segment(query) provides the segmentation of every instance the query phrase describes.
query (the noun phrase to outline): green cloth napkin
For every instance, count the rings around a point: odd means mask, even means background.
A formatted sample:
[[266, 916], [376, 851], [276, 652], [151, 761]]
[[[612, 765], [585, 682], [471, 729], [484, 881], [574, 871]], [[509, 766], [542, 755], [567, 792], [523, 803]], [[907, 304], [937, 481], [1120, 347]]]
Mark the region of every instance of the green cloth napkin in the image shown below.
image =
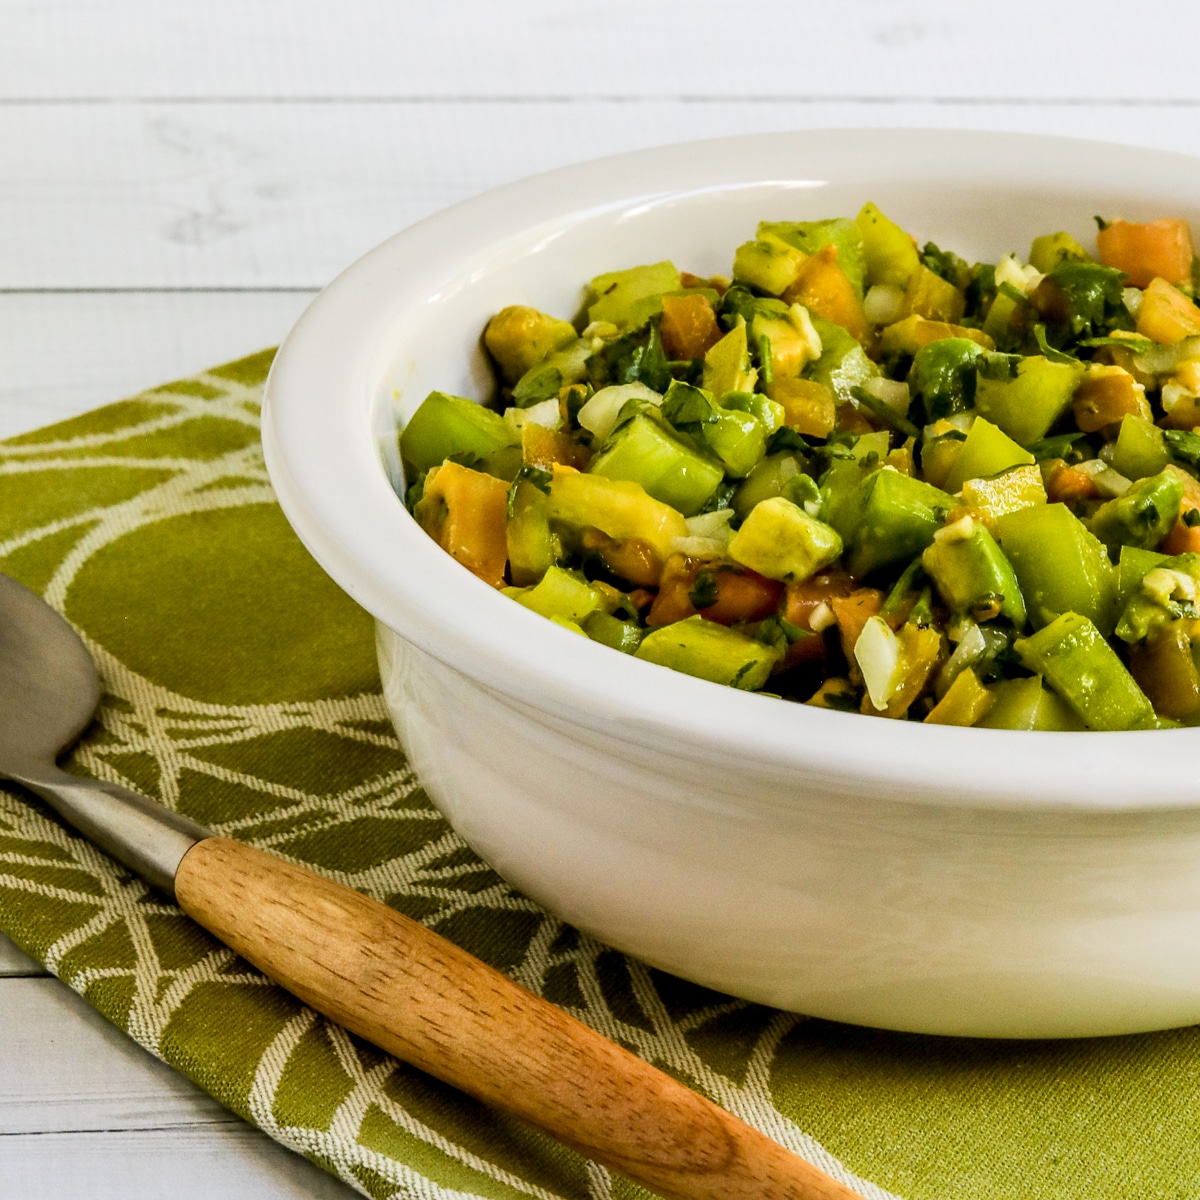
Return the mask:
[[[419, 919], [691, 1084], [871, 1197], [913, 1200], [1093, 1200], [1200, 1197], [1200, 1035], [1193, 1029], [1099, 1041], [1005, 1043], [900, 1035], [836, 1025], [737, 1002], [657, 972], [581, 936], [513, 891], [446, 826], [406, 764], [379, 697], [371, 623], [311, 562], [278, 510], [262, 463], [256, 419], [268, 352], [0, 444], [0, 568], [42, 592], [85, 635], [107, 685], [100, 718], [73, 753], [69, 767], [138, 788], [216, 829], [312, 866]], [[118, 1026], [246, 1119], [372, 1197], [627, 1200], [647, 1194], [348, 1035], [271, 984], [106, 857], [65, 830], [25, 793], [0, 792], [0, 928]]]

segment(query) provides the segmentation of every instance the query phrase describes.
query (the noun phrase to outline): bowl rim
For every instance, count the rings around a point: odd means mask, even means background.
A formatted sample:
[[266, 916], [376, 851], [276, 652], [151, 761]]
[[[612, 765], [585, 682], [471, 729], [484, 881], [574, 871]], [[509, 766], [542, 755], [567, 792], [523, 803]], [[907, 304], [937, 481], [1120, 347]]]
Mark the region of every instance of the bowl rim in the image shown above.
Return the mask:
[[850, 794], [867, 790], [900, 802], [1039, 811], [1171, 810], [1196, 807], [1198, 730], [1079, 734], [968, 729], [863, 718], [726, 688], [622, 655], [556, 626], [497, 593], [453, 561], [414, 523], [385, 473], [372, 413], [372, 386], [398, 321], [438, 296], [430, 292], [474, 260], [539, 231], [710, 189], [762, 186], [782, 178], [764, 167], [781, 159], [805, 163], [804, 171], [781, 177], [810, 186], [882, 177], [933, 186], [1007, 180], [1078, 193], [1081, 179], [1112, 187], [1150, 178], [1145, 197], [1200, 195], [1200, 157], [1081, 139], [967, 130], [857, 128], [746, 135], [649, 148], [559, 168], [474, 196], [402, 230], [349, 266], [316, 297], [288, 335], [272, 365], [264, 393], [263, 442], [268, 471], [284, 513], [317, 561], [354, 600], [407, 640], [543, 721], [571, 721], [660, 753], [799, 783], [809, 776]]

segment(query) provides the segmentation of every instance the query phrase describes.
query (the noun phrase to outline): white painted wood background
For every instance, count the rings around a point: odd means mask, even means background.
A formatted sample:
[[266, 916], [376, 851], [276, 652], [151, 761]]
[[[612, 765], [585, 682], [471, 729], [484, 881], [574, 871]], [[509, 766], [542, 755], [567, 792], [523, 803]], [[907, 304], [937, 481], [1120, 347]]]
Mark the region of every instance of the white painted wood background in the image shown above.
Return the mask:
[[[985, 6], [957, 0], [760, 0], [742, 7], [729, 0], [352, 0], [0, 0], [0, 436], [23, 431], [278, 341], [318, 287], [383, 237], [454, 201], [530, 172], [630, 148], [723, 134], [806, 127], [919, 125], [1052, 132], [1200, 153], [1200, 14], [1185, 0], [1148, 0], [1124, 10], [1085, 0], [1012, 0]], [[0, 937], [0, 1198], [18, 1200], [158, 1200], [166, 1187], [177, 1200], [350, 1197], [351, 1191], [242, 1124], [129, 1042]]]

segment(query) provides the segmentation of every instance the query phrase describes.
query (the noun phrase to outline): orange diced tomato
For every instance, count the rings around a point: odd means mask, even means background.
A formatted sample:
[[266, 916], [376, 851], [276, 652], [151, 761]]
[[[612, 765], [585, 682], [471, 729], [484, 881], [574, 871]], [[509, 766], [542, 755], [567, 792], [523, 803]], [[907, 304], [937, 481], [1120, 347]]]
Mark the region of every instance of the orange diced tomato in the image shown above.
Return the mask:
[[839, 264], [837, 247], [829, 242], [800, 265], [796, 280], [783, 293], [783, 300], [789, 304], [798, 302], [824, 318], [841, 326], [861, 342], [869, 337], [870, 331], [861, 303], [852, 285]]
[[837, 414], [833, 392], [821, 382], [794, 377], [776, 376], [768, 390], [769, 396], [783, 407], [785, 425], [803, 435], [825, 439], [834, 430]]
[[681, 296], [664, 296], [660, 331], [664, 350], [670, 358], [678, 360], [699, 358], [721, 338], [722, 334], [709, 299], [698, 292]]
[[1187, 222], [1180, 219], [1164, 218], [1143, 224], [1116, 219], [1098, 233], [1097, 242], [1100, 260], [1104, 265], [1116, 268], [1128, 274], [1132, 286], [1146, 288], [1156, 276], [1174, 284], [1188, 283], [1191, 278], [1193, 251], [1191, 235]]
[[1100, 494], [1091, 477], [1059, 460], [1046, 477], [1044, 481], [1049, 502], [1054, 503], [1060, 502], [1068, 504], [1100, 498]]
[[521, 428], [522, 458], [526, 464], [546, 470], [553, 470], [556, 465], [565, 465], [580, 470], [585, 469], [591, 456], [588, 449], [562, 430], [552, 430], [527, 421]]
[[509, 484], [499, 478], [448, 461], [429, 472], [422, 498], [414, 508], [414, 515], [423, 528], [447, 552], [485, 582], [497, 588], [504, 586], [507, 555], [506, 515]]
[[703, 568], [697, 574], [696, 583], [703, 583], [707, 574], [716, 590], [716, 602], [698, 610], [707, 619], [724, 625], [762, 620], [776, 612], [784, 593], [784, 586], [781, 582], [766, 578], [750, 570], [723, 564]]

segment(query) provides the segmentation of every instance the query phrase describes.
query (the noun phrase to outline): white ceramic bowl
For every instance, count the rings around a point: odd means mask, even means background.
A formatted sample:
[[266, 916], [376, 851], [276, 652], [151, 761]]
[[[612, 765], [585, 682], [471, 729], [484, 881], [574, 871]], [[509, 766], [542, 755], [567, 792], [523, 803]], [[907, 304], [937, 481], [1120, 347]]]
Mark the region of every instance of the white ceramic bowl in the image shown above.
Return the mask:
[[488, 588], [442, 552], [410, 519], [397, 495], [396, 429], [433, 387], [485, 398], [493, 385], [478, 339], [489, 315], [512, 302], [572, 315], [588, 278], [602, 271], [667, 257], [695, 273], [723, 272], [758, 220], [853, 215], [868, 198], [917, 236], [978, 258], [1026, 252], [1033, 234], [1064, 228], [1084, 239], [1096, 213], [1139, 219], [1183, 215], [1200, 231], [1200, 160], [1097, 143], [980, 133], [858, 130], [745, 137], [641, 152], [560, 170], [470, 200], [400, 233], [348, 269], [315, 300], [282, 347], [268, 382], [263, 431], [268, 465], [285, 513], [320, 564], [375, 618], [387, 704], [416, 771], [451, 824], [514, 885], [572, 924], [661, 968], [740, 996], [833, 1019], [913, 1031], [1018, 1037], [1124, 1033], [1200, 1022], [1200, 731], [1058, 735], [931, 727], [818, 710], [720, 687], [621, 655], [561, 629]]

